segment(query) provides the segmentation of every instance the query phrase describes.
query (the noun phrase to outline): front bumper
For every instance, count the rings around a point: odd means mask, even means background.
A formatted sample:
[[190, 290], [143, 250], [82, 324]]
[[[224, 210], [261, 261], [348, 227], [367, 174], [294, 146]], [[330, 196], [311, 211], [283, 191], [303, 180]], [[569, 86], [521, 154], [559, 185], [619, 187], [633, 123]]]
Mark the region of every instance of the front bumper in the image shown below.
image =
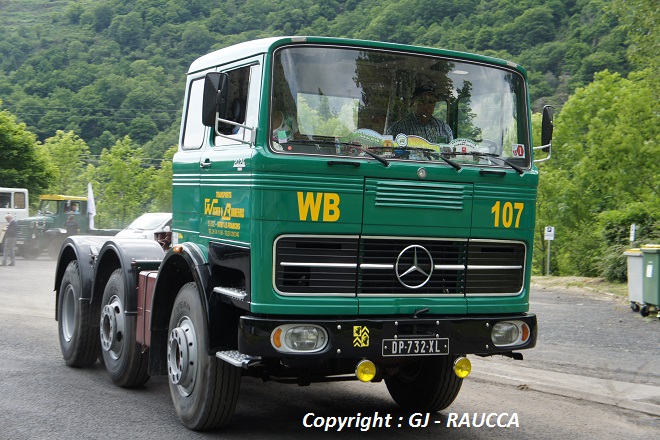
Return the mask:
[[[238, 339], [238, 351], [249, 356], [300, 358], [311, 357], [317, 359], [355, 359], [368, 358], [372, 360], [397, 358], [392, 355], [382, 356], [392, 350], [383, 349], [383, 345], [395, 340], [428, 339], [441, 339], [443, 347], [442, 352], [433, 355], [465, 355], [470, 354], [489, 355], [510, 353], [517, 350], [533, 348], [536, 344], [537, 332], [537, 320], [535, 314], [513, 314], [490, 316], [445, 316], [417, 318], [401, 317], [350, 319], [330, 319], [326, 317], [279, 319], [248, 316], [241, 317]], [[323, 350], [313, 353], [283, 353], [275, 349], [271, 343], [271, 334], [276, 327], [284, 324], [310, 324], [323, 327], [328, 332], [328, 343]], [[497, 347], [492, 343], [491, 334], [493, 326], [502, 321], [521, 321], [527, 324], [530, 330], [529, 338], [523, 344], [501, 347]], [[407, 353], [400, 357], [410, 357]]]

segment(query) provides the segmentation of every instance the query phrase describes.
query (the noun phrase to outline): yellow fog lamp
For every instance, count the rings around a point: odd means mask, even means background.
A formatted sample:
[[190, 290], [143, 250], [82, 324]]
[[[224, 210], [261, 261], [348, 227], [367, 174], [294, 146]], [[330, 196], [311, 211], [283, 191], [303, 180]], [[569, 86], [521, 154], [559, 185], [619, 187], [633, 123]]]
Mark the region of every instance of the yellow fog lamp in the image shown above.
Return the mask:
[[377, 368], [373, 362], [365, 359], [360, 361], [357, 365], [355, 370], [355, 374], [358, 379], [363, 382], [370, 382], [375, 376], [377, 372]]
[[460, 357], [455, 360], [454, 365], [454, 371], [457, 377], [462, 379], [467, 377], [471, 372], [471, 367], [472, 369], [471, 363], [468, 358], [464, 357]]

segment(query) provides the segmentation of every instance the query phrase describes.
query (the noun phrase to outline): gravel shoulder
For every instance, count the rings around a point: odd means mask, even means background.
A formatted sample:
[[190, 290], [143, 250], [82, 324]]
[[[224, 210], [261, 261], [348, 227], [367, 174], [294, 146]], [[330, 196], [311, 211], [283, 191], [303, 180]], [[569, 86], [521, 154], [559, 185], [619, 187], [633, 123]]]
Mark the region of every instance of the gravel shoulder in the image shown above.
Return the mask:
[[628, 299], [628, 291], [627, 284], [623, 283], [610, 283], [601, 278], [595, 278], [571, 276], [560, 277], [550, 276], [533, 276], [531, 280], [531, 287], [542, 289], [559, 289], [581, 293], [587, 293], [603, 295], [606, 298], [615, 299]]

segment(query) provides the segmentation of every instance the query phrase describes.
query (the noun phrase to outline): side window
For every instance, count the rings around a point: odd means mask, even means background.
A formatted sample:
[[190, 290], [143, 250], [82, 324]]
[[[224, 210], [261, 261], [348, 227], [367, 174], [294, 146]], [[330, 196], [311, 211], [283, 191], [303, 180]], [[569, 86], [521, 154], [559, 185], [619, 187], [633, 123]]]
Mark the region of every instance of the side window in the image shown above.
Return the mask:
[[186, 110], [184, 130], [182, 144], [182, 149], [198, 149], [202, 146], [204, 139], [205, 127], [202, 123], [202, 105], [204, 77], [191, 82], [188, 98], [188, 102]]
[[0, 193], [0, 208], [11, 208], [11, 193], [7, 193], [4, 192]]
[[[227, 116], [226, 119], [239, 124], [245, 125], [248, 112], [248, 101], [249, 95], [251, 66], [247, 66], [226, 72], [229, 80]], [[227, 145], [237, 143], [234, 139], [239, 140], [244, 140], [249, 136], [243, 128], [230, 124], [220, 124], [219, 129], [222, 134], [230, 136], [232, 139], [216, 136], [215, 141], [216, 145]]]
[[24, 193], [18, 193], [18, 192], [14, 194], [14, 208], [17, 209], [24, 209], [26, 208], [26, 204], [25, 195]]

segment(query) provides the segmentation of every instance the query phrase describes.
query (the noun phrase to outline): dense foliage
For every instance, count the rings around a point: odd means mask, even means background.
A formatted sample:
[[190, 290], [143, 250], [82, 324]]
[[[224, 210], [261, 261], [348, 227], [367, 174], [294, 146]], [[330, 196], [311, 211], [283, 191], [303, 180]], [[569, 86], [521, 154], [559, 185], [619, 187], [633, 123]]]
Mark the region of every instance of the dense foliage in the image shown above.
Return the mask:
[[145, 158], [160, 158], [167, 148], [176, 143], [185, 71], [195, 58], [211, 50], [249, 39], [277, 35], [326, 35], [418, 44], [494, 55], [520, 63], [529, 70], [533, 104], [536, 111], [548, 102], [560, 107], [575, 88], [590, 83], [594, 73], [605, 68], [625, 75], [628, 70], [623, 33], [614, 17], [604, 12], [609, 0], [368, 0], [301, 0], [297, 2], [282, 0], [110, 0], [94, 1], [0, 0], [3, 25], [0, 29], [0, 95], [5, 105], [43, 141], [60, 130], [73, 131], [89, 145], [91, 154], [95, 156], [127, 135], [144, 149]]
[[659, 69], [658, 0], [300, 0], [296, 2], [277, 0], [0, 0], [0, 100], [0, 186], [26, 186], [35, 194], [46, 191], [84, 195], [87, 182], [93, 182], [98, 202], [97, 227], [120, 227], [144, 210], [170, 210], [171, 150], [177, 141], [184, 79], [187, 66], [201, 54], [245, 40], [276, 35], [325, 35], [418, 44], [492, 55], [518, 62], [528, 69], [533, 111], [538, 112], [545, 103], [557, 109], [554, 159], [541, 165], [542, 178], [539, 192], [535, 270], [540, 273], [545, 267], [545, 243], [542, 238], [543, 225], [555, 225], [558, 237], [553, 244], [553, 274], [603, 275], [620, 280], [626, 269], [621, 250], [628, 246], [629, 223], [638, 224], [638, 243], [660, 242], [660, 185], [658, 181], [660, 86], [655, 74]]

